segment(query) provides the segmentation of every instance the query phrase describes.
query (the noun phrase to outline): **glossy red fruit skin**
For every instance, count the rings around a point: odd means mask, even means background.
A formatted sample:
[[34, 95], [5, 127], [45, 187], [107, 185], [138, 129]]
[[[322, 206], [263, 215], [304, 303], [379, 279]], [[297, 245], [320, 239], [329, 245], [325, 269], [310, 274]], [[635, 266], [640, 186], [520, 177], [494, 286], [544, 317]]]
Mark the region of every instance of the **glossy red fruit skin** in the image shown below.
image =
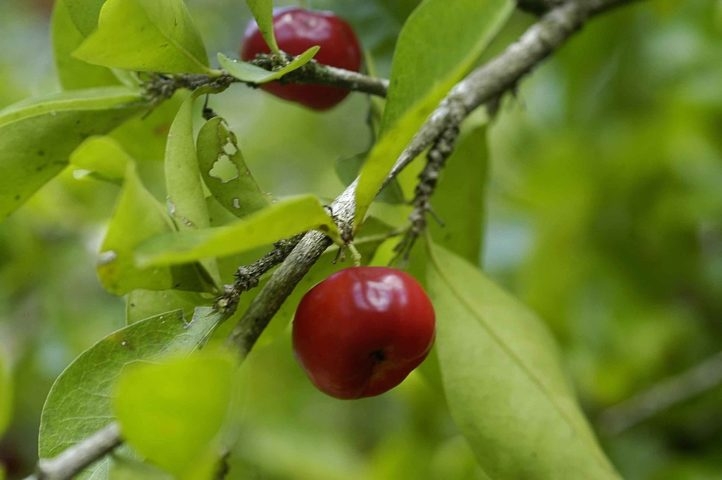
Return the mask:
[[[331, 12], [306, 10], [298, 7], [288, 7], [274, 11], [273, 22], [276, 39], [281, 51], [297, 56], [316, 44], [321, 47], [314, 59], [320, 63], [354, 71], [360, 71], [362, 56], [362, 51], [357, 37], [349, 24]], [[331, 86], [315, 85], [285, 84], [278, 81], [262, 85], [263, 89], [281, 98], [301, 104], [318, 111], [328, 110], [342, 101], [351, 91]], [[270, 50], [263, 39], [255, 21], [251, 21], [246, 29], [240, 53], [241, 59], [245, 61], [251, 60], [259, 53], [269, 53]]]
[[292, 333], [293, 347], [297, 358], [312, 382], [318, 389], [331, 396], [342, 399], [351, 399], [379, 395], [398, 385], [424, 360], [431, 348], [435, 337], [435, 314], [431, 302], [420, 284], [407, 273], [393, 268], [364, 266], [344, 269], [332, 275], [312, 288], [302, 299], [295, 314]]

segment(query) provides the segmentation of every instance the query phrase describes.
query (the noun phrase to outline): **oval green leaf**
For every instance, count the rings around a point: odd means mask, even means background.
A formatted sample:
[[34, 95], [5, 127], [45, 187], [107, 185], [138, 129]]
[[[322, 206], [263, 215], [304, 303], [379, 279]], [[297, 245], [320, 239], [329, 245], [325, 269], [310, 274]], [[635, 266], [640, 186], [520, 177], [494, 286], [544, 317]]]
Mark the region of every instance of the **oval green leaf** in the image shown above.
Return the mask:
[[145, 105], [138, 91], [122, 87], [110, 87], [67, 92], [22, 102], [0, 111], [0, 221], [21, 205], [37, 190], [66, 167], [70, 155], [82, 141], [91, 136], [106, 133], [142, 109]]
[[[194, 139], [193, 105], [196, 98], [204, 93], [205, 89], [197, 89], [182, 104], [170, 127], [166, 146], [164, 167], [165, 171], [167, 201], [169, 212], [179, 231], [202, 229], [210, 227], [210, 218], [205, 193], [202, 182]], [[203, 266], [213, 279], [217, 286], [221, 285], [218, 266], [214, 259], [203, 260]]]
[[[71, 89], [87, 88], [119, 84], [118, 80], [111, 70], [107, 68], [89, 64], [70, 55], [82, 42], [90, 31], [84, 33], [79, 29], [78, 24], [85, 25], [92, 16], [92, 7], [97, 5], [96, 17], [92, 20], [94, 28], [102, 1], [96, 0], [81, 2], [87, 4], [93, 4], [81, 9], [78, 1], [71, 0], [56, 0], [51, 21], [51, 34], [55, 64], [61, 86], [66, 90]], [[78, 10], [74, 12], [82, 17], [75, 23], [71, 10], [71, 5]], [[88, 13], [87, 19], [79, 12]]]
[[159, 364], [135, 362], [124, 368], [113, 392], [112, 405], [125, 439], [131, 447], [149, 461], [182, 478], [210, 478], [222, 453], [221, 435], [231, 402], [235, 363], [229, 352], [199, 352], [198, 354], [182, 358], [169, 359]]
[[198, 155], [198, 161], [200, 172], [206, 186], [219, 203], [235, 216], [241, 218], [266, 207], [270, 205], [270, 197], [262, 191], [256, 182], [246, 164], [234, 133], [229, 130], [227, 125], [221, 117], [215, 117], [204, 124], [199, 132], [196, 144]]
[[209, 73], [207, 54], [200, 36], [185, 5], [182, 0], [108, 0], [103, 4], [99, 17], [97, 30], [90, 34], [73, 53], [77, 58], [92, 64], [137, 71], [146, 71], [172, 73]]
[[204, 259], [231, 255], [257, 248], [311, 229], [319, 229], [338, 242], [340, 237], [336, 225], [321, 202], [314, 195], [303, 195], [282, 200], [266, 208], [226, 226], [161, 235], [150, 239], [139, 246], [136, 250], [136, 259], [139, 265], [143, 267], [184, 263]]
[[579, 479], [617, 479], [618, 476], [601, 450], [574, 397], [573, 392], [561, 368], [556, 345], [545, 326], [534, 314], [484, 276], [481, 272], [460, 258], [440, 247], [431, 246], [428, 285], [437, 314], [437, 349], [445, 393], [452, 416], [474, 451], [481, 467], [490, 478], [518, 478], [547, 480], [560, 478]]
[[[111, 391], [124, 366], [131, 362], [140, 360], [153, 361], [169, 355], [189, 353], [201, 346], [223, 318], [220, 314], [209, 308], [198, 308], [189, 323], [180, 311], [170, 312], [146, 319], [112, 333], [83, 353], [68, 366], [53, 384], [42, 412], [39, 437], [39, 458], [51, 458], [113, 421], [111, 402]], [[94, 470], [108, 468], [96, 464]]]
[[128, 166], [134, 161], [126, 151], [121, 147], [117, 141], [108, 136], [98, 136], [90, 138], [81, 144], [71, 155], [69, 161], [72, 166], [85, 171], [92, 172], [96, 178], [115, 183], [119, 183], [124, 179]]
[[265, 83], [276, 80], [291, 72], [300, 68], [312, 60], [321, 47], [318, 46], [312, 46], [301, 54], [293, 58], [293, 60], [283, 67], [277, 70], [272, 71], [266, 70], [251, 63], [231, 59], [221, 53], [217, 55], [219, 63], [230, 75], [244, 82], [259, 84]]
[[356, 222], [360, 222], [396, 160], [431, 113], [450, 90], [470, 69], [513, 11], [514, 3], [509, 0], [459, 0], [454, 2], [453, 9], [446, 0], [427, 0], [419, 5], [408, 18], [402, 30], [394, 53], [388, 98], [383, 117], [381, 137], [370, 153], [362, 170], [356, 194], [357, 205]]
[[209, 216], [197, 159], [193, 133], [193, 104], [200, 92], [196, 91], [184, 101], [170, 127], [165, 154], [165, 171], [167, 199], [169, 211], [179, 230], [205, 228], [209, 226]]
[[57, 0], [56, 5], [61, 2], [66, 4], [69, 16], [79, 33], [85, 38], [94, 31], [97, 27], [99, 15], [105, 0]]
[[140, 288], [154, 290], [177, 289], [195, 291], [208, 291], [213, 289], [213, 283], [200, 265], [194, 264], [172, 269], [159, 267], [137, 268], [134, 262], [134, 248], [145, 240], [161, 233], [174, 231], [174, 226], [164, 209], [152, 195], [142, 184], [132, 164], [128, 169], [123, 187], [104, 239], [101, 246], [101, 251], [97, 271], [103, 287], [114, 294], [121, 295]]

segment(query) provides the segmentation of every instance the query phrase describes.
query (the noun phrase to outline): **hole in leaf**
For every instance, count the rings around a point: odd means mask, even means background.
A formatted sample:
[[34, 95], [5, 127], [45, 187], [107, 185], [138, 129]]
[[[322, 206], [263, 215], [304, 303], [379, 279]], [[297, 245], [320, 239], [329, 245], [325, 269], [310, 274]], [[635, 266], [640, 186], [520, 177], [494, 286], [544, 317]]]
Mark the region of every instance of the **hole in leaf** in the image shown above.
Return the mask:
[[219, 180], [223, 183], [226, 183], [239, 177], [239, 171], [235, 164], [231, 161], [227, 155], [221, 154], [213, 165], [209, 173], [210, 176]]
[[232, 156], [236, 154], [238, 150], [237, 146], [229, 139], [224, 145], [223, 148], [223, 152], [227, 154], [228, 156]]

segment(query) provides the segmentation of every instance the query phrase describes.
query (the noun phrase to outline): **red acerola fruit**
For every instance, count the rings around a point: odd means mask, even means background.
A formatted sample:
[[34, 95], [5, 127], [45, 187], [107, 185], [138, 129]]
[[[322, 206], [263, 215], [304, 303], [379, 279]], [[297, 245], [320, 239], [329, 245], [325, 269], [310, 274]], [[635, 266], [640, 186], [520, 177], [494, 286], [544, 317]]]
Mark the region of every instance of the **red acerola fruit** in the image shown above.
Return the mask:
[[327, 394], [337, 398], [349, 399], [379, 395], [396, 386], [425, 359], [432, 346], [435, 335], [435, 314], [429, 298], [418, 282], [408, 274], [397, 269], [382, 267], [352, 267], [337, 272], [315, 286], [302, 298], [295, 315], [292, 334], [294, 351], [300, 363], [315, 386]]
[[[298, 7], [289, 7], [276, 10], [273, 16], [273, 23], [276, 40], [281, 51], [297, 56], [316, 44], [321, 47], [314, 59], [320, 63], [349, 70], [359, 71], [361, 66], [362, 52], [358, 39], [348, 23], [331, 12], [306, 10]], [[331, 86], [303, 84], [286, 84], [277, 81], [262, 85], [263, 89], [281, 98], [298, 103], [319, 111], [326, 110], [338, 104], [349, 94], [349, 90]], [[242, 60], [247, 61], [251, 60], [259, 53], [269, 53], [270, 49], [265, 42], [255, 21], [251, 21], [246, 29], [240, 55]]]

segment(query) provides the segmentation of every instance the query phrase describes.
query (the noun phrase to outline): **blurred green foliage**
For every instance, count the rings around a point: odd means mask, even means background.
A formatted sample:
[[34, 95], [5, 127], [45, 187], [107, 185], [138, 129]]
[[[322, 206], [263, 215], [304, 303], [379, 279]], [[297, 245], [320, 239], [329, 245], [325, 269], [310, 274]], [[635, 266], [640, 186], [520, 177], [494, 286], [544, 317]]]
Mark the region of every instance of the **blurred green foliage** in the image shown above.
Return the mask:
[[[506, 99], [489, 131], [491, 173], [483, 266], [546, 320], [561, 344], [570, 376], [614, 463], [627, 479], [718, 479], [722, 470], [722, 386], [713, 387], [619, 434], [606, 433], [603, 414], [609, 407], [694, 366], [721, 349], [722, 340], [722, 6], [719, 1], [678, 2], [659, 0], [638, 3], [595, 20], [521, 84], [516, 97]], [[0, 444], [0, 460], [11, 479], [28, 473], [35, 460], [39, 413], [52, 381], [81, 351], [124, 323], [124, 302], [104, 292], [94, 273], [98, 246], [120, 189], [111, 184], [77, 179], [67, 170], [0, 226], [0, 355], [10, 367], [14, 393], [13, 418]], [[469, 448], [450, 419], [443, 401], [415, 374], [392, 394], [351, 403], [325, 398], [309, 385], [292, 358], [287, 335], [256, 349], [242, 368], [241, 437], [229, 461], [248, 478], [281, 479], [396, 478], [483, 478]], [[343, 188], [333, 169], [336, 159], [352, 157], [368, 148], [367, 98], [357, 93], [329, 114], [316, 114], [237, 85], [211, 106], [227, 119], [262, 190], [281, 196], [312, 191], [331, 198]], [[0, 108], [25, 97], [57, 90], [48, 34], [48, 1], [2, 0], [0, 8]], [[313, 7], [334, 9], [356, 27], [380, 74], [388, 76], [393, 44], [401, 24], [415, 2], [315, 0]], [[209, 51], [235, 57], [248, 14], [242, 1], [192, 0], [186, 3]], [[143, 178], [156, 194], [163, 152], [160, 147], [144, 167]], [[498, 44], [510, 41], [533, 18], [518, 13]]]

